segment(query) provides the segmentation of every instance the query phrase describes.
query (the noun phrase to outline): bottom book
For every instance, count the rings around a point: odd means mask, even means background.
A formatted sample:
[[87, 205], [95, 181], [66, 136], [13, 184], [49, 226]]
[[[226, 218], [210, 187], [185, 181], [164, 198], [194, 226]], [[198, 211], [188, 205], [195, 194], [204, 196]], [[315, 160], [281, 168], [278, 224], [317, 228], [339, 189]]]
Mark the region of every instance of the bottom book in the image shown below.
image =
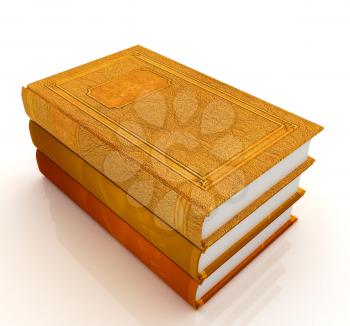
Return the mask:
[[239, 262], [235, 268], [229, 271], [223, 271], [223, 278], [216, 280], [215, 284], [204, 287], [183, 270], [164, 254], [129, 225], [58, 166], [41, 152], [37, 150], [37, 161], [40, 171], [52, 182], [103, 227], [116, 239], [121, 243], [190, 304], [196, 309], [205, 303], [246, 266], [260, 253], [280, 235], [292, 225], [297, 220], [294, 216], [290, 216], [290, 208], [281, 214], [275, 221], [234, 255]]

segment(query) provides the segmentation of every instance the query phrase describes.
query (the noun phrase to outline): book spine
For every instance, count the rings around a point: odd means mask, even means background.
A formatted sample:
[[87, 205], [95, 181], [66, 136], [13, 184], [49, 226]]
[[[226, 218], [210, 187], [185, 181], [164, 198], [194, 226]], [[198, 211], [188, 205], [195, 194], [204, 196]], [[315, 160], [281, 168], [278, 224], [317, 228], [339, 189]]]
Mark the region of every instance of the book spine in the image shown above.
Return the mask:
[[53, 162], [38, 150], [36, 156], [39, 169], [44, 176], [46, 177], [104, 228], [117, 240], [157, 275], [191, 305], [197, 309], [198, 304], [194, 299], [198, 283], [185, 272], [177, 265], [135, 230], [126, 223], [117, 215]]
[[123, 190], [119, 188], [90, 165], [82, 160], [81, 158], [35, 123], [31, 121], [29, 126], [33, 143], [36, 147], [91, 193], [118, 215], [122, 219], [178, 265], [193, 278], [199, 281], [201, 276], [198, 273], [198, 261], [201, 254], [200, 250], [185, 238], [180, 235], [160, 220], [157, 220], [151, 212], [136, 202], [126, 194]]
[[[202, 224], [207, 212], [184, 196], [173, 187], [157, 178], [140, 163], [130, 159], [125, 155], [125, 151], [130, 151], [130, 146], [125, 146], [126, 140], [114, 135], [109, 135], [114, 141], [107, 140], [102, 127], [97, 130], [94, 126], [101, 124], [98, 120], [93, 120], [84, 113], [78, 111], [72, 106], [63, 107], [56, 103], [54, 95], [49, 97], [46, 93], [45, 98], [39, 94], [30, 85], [26, 88], [22, 88], [22, 99], [27, 115], [35, 122], [42, 127], [103, 174], [126, 192], [133, 186], [131, 175], [135, 177], [136, 186], [139, 179], [153, 185], [152, 201], [140, 191], [135, 191], [133, 195], [138, 202], [153, 212], [157, 211], [157, 217], [181, 234], [200, 249], [204, 249], [202, 244], [201, 233]], [[121, 175], [119, 167], [124, 167], [125, 174]]]

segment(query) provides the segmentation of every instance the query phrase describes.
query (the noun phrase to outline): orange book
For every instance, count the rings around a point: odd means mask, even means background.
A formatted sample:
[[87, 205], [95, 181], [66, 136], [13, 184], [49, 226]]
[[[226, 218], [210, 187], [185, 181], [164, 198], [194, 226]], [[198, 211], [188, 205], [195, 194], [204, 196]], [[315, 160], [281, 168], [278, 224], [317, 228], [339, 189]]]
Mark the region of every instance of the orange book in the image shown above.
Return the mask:
[[312, 138], [322, 130], [321, 126], [223, 83], [141, 46], [135, 46], [125, 50], [29, 84], [22, 92], [24, 106], [29, 118], [107, 178], [156, 217], [155, 223], [161, 223], [171, 228], [203, 252], [211, 247], [237, 226], [236, 215], [307, 160], [308, 147]]
[[238, 265], [205, 294], [201, 298], [196, 298], [198, 288], [201, 284], [190, 276], [158, 249], [94, 196], [41, 152], [37, 150], [37, 161], [39, 169], [43, 174], [112, 235], [116, 239], [121, 243], [164, 281], [191, 305], [196, 308], [204, 304], [261, 252], [298, 219], [293, 216], [248, 256], [241, 261]]

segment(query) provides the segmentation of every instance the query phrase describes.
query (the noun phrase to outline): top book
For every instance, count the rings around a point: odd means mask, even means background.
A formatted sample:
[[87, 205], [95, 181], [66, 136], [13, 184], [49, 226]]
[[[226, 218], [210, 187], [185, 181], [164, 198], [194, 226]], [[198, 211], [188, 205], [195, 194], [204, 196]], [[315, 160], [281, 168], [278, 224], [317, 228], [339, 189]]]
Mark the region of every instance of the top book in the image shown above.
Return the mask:
[[[205, 239], [220, 229], [234, 214], [229, 210], [221, 221], [220, 207], [241, 195], [244, 189], [306, 143], [321, 130], [320, 126], [214, 79], [140, 46], [136, 46], [30, 84], [23, 89], [22, 96], [26, 111], [31, 118], [153, 213], [196, 245], [202, 247]], [[259, 195], [244, 194], [251, 201]]]

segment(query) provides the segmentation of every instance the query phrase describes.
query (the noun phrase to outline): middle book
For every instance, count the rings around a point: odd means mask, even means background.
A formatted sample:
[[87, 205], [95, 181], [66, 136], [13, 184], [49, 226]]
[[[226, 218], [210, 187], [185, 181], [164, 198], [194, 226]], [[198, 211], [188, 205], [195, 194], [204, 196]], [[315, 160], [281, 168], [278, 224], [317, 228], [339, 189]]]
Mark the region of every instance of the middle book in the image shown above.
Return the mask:
[[[307, 149], [301, 147], [249, 185], [250, 188], [248, 192], [243, 191], [226, 205], [234, 204], [236, 211], [226, 229], [224, 224], [216, 226], [209, 220], [202, 233], [203, 241], [201, 246], [194, 244], [162, 220], [127, 193], [34, 122], [30, 121], [30, 132], [34, 145], [61, 168], [124, 220], [128, 224], [148, 240], [193, 278], [200, 283], [215, 273], [216, 270], [263, 230], [303, 195], [303, 191], [298, 188], [300, 175], [313, 163], [313, 159], [307, 156]], [[212, 216], [212, 220], [218, 221], [225, 212], [219, 211]], [[299, 161], [303, 162], [291, 170], [290, 166]], [[270, 186], [271, 180], [276, 179], [276, 174], [280, 176], [277, 181]], [[265, 190], [261, 192], [261, 185], [265, 185]]]

